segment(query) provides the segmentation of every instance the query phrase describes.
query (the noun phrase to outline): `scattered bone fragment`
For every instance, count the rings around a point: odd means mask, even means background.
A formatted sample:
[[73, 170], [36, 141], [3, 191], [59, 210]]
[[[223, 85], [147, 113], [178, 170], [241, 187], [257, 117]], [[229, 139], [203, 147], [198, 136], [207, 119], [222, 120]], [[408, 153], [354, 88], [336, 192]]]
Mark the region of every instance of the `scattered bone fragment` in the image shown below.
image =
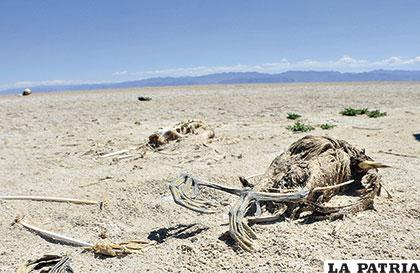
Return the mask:
[[55, 202], [72, 203], [77, 204], [92, 205], [96, 205], [101, 203], [101, 201], [89, 200], [82, 199], [66, 198], [57, 197], [37, 196], [27, 196], [21, 195], [15, 196], [9, 195], [11, 196], [0, 196], [0, 200], [20, 200], [41, 201]]
[[20, 217], [19, 217], [15, 219], [15, 223], [20, 225], [29, 230], [52, 240], [55, 241], [70, 245], [82, 247], [90, 247], [94, 246], [94, 245], [88, 242], [83, 241], [69, 237], [65, 235], [63, 235], [46, 230], [33, 225], [26, 222]]
[[115, 257], [118, 256], [124, 256], [130, 254], [140, 253], [144, 248], [153, 244], [153, 243], [149, 241], [137, 240], [130, 240], [130, 241], [118, 243], [103, 243], [105, 242], [98, 243], [93, 246], [85, 248], [86, 250], [90, 250], [94, 252], [102, 255]]
[[121, 150], [117, 151], [104, 154], [99, 157], [103, 158], [112, 157], [112, 156], [124, 154], [129, 152], [129, 150], [125, 149], [123, 150]]
[[146, 247], [150, 246], [154, 243], [149, 241], [143, 240], [132, 240], [125, 242], [117, 243], [103, 242], [99, 242], [95, 244], [88, 242], [72, 238], [65, 235], [60, 234], [43, 229], [33, 225], [26, 222], [21, 218], [16, 218], [15, 223], [20, 225], [27, 229], [40, 235], [45, 238], [49, 238], [50, 240], [55, 241], [69, 245], [75, 246], [82, 247], [86, 250], [91, 251], [95, 253], [113, 257], [118, 256], [124, 256], [130, 254], [139, 253]]
[[[200, 130], [205, 130], [209, 129], [205, 122], [198, 120], [187, 120], [179, 123], [174, 126], [174, 128], [168, 129], [161, 129], [154, 133], [149, 136], [147, 142], [138, 146], [127, 149], [120, 150], [112, 152], [99, 154], [98, 158], [94, 159], [96, 160], [99, 158], [111, 158], [115, 161], [112, 163], [116, 163], [124, 159], [133, 158], [137, 159], [142, 157], [149, 151], [168, 154], [160, 151], [161, 147], [169, 143], [170, 142], [178, 140], [191, 134], [198, 134]], [[140, 157], [135, 158], [140, 150], [141, 154]], [[91, 153], [91, 150], [82, 154], [85, 155]], [[211, 134], [210, 132], [208, 137], [212, 138]], [[167, 155], [176, 155], [174, 154], [169, 154]], [[213, 136], [214, 138], [214, 131]]]

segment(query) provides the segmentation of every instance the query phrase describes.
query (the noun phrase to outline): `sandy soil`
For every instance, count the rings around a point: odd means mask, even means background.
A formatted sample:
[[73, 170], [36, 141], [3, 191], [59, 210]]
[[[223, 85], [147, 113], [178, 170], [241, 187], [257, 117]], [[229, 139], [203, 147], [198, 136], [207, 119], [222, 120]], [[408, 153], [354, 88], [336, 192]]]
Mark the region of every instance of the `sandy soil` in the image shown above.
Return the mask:
[[[0, 272], [15, 272], [16, 267], [26, 261], [48, 253], [69, 254], [76, 272], [303, 272], [321, 272], [324, 259], [420, 259], [420, 210], [419, 206], [420, 142], [412, 134], [420, 134], [420, 83], [352, 83], [340, 84], [230, 85], [226, 86], [157, 88], [38, 94], [26, 97], [0, 96], [0, 186], [2, 195], [39, 195], [108, 200], [110, 205], [102, 211], [97, 206], [25, 201], [0, 201]], [[236, 248], [223, 235], [227, 230], [228, 204], [214, 215], [200, 215], [174, 204], [170, 197], [167, 183], [183, 172], [209, 180], [238, 186], [237, 177], [264, 172], [272, 160], [292, 143], [307, 134], [293, 134], [285, 128], [294, 122], [285, 118], [290, 110], [302, 114], [304, 121], [315, 126], [327, 122], [338, 125], [333, 130], [322, 130], [318, 127], [310, 134], [336, 136], [364, 149], [376, 160], [396, 167], [381, 170], [384, 185], [394, 197], [388, 200], [385, 194], [375, 200], [375, 210], [366, 211], [335, 222], [322, 221], [311, 224], [301, 224], [296, 221], [285, 221], [270, 225], [253, 226], [259, 237], [260, 251], [248, 253]], [[202, 145], [207, 142], [207, 134], [195, 135], [167, 146], [163, 153], [148, 153], [144, 156], [124, 159], [98, 158], [96, 154], [135, 147], [144, 143], [146, 137], [160, 127], [170, 127], [183, 119], [202, 119], [215, 129], [216, 136], [224, 140], [211, 143], [212, 149]], [[17, 215], [25, 215], [26, 222], [89, 242], [99, 242], [101, 234], [116, 242], [133, 239], [149, 239], [158, 242], [143, 253], [122, 258], [103, 258], [75, 247], [50, 242], [18, 225], [11, 225]], [[339, 113], [345, 106], [376, 108], [388, 112], [388, 116], [375, 119], [364, 116], [343, 117]], [[136, 99], [139, 95], [152, 97], [153, 101], [141, 102]], [[397, 156], [389, 153], [405, 154], [413, 157]], [[230, 197], [217, 194], [221, 199]]]

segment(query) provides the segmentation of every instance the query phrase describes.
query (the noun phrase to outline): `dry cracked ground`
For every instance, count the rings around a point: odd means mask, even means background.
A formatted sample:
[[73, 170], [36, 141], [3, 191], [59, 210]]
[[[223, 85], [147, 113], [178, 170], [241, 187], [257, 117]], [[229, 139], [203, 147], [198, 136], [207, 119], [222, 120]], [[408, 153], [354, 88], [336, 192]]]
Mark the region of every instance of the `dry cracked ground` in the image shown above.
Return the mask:
[[[420, 210], [419, 206], [420, 168], [420, 83], [345, 83], [331, 84], [226, 85], [220, 86], [152, 88], [36, 94], [26, 97], [0, 96], [0, 181], [1, 195], [34, 195], [68, 197], [108, 201], [103, 210], [94, 205], [25, 201], [0, 201], [0, 272], [15, 272], [16, 268], [27, 260], [51, 253], [70, 255], [75, 272], [300, 272], [320, 272], [325, 259], [420, 259]], [[316, 127], [310, 134], [337, 137], [363, 149], [376, 160], [395, 167], [380, 170], [384, 186], [392, 196], [382, 195], [375, 200], [375, 209], [348, 216], [344, 220], [318, 222], [307, 224], [287, 220], [268, 225], [253, 225], [259, 237], [259, 251], [247, 253], [235, 247], [226, 235], [229, 205], [233, 202], [232, 197], [216, 194], [223, 205], [217, 214], [201, 215], [173, 204], [167, 185], [183, 171], [204, 179], [239, 186], [237, 176], [247, 176], [263, 172], [274, 158], [307, 133], [293, 133], [285, 128], [294, 122], [286, 118], [288, 111], [302, 114], [301, 120]], [[105, 239], [115, 242], [133, 239], [148, 239], [156, 243], [141, 254], [134, 254], [121, 258], [105, 258], [75, 247], [49, 241], [13, 223], [16, 216], [24, 216], [26, 222], [59, 233], [90, 242], [97, 242]], [[170, 127], [185, 119], [201, 119], [214, 129], [215, 137], [210, 143], [206, 133], [191, 136], [168, 145], [160, 152], [144, 152], [134, 149], [145, 143], [147, 136], [161, 127]], [[347, 117], [339, 114], [347, 106], [375, 109], [388, 112], [387, 116], [378, 118], [363, 116]], [[110, 157], [102, 158], [97, 155], [129, 148], [134, 157], [122, 158]], [[330, 130], [322, 130], [318, 126], [327, 122], [338, 126]], [[138, 96], [151, 96], [153, 101], [143, 102], [137, 100]]]

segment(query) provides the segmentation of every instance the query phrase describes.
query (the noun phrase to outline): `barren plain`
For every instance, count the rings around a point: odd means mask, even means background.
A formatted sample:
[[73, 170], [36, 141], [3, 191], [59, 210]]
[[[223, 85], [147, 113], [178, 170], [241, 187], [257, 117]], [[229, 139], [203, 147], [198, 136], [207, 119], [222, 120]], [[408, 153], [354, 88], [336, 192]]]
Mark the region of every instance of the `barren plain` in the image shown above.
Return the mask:
[[[29, 195], [67, 197], [108, 201], [103, 210], [95, 205], [9, 200], [0, 201], [0, 272], [15, 272], [17, 267], [26, 261], [47, 254], [68, 254], [75, 272], [294, 272], [321, 272], [324, 259], [420, 259], [420, 83], [334, 83], [317, 84], [225, 85], [151, 88], [33, 94], [26, 97], [0, 96], [0, 195]], [[241, 250], [226, 236], [229, 205], [234, 198], [218, 194], [225, 205], [217, 214], [201, 215], [174, 204], [167, 184], [184, 172], [207, 180], [239, 186], [238, 176], [247, 176], [264, 172], [272, 160], [292, 143], [307, 134], [333, 136], [364, 149], [375, 160], [395, 167], [380, 170], [384, 186], [393, 197], [388, 199], [385, 193], [375, 199], [375, 208], [335, 221], [319, 221], [309, 225], [287, 220], [271, 224], [252, 226], [259, 236], [259, 249], [251, 254]], [[106, 258], [81, 249], [47, 240], [13, 223], [16, 216], [25, 216], [25, 221], [48, 230], [90, 242], [105, 240], [116, 242], [134, 239], [150, 240], [155, 243], [140, 254], [131, 254], [121, 258]], [[209, 142], [207, 134], [192, 135], [167, 145], [162, 151], [143, 153], [135, 148], [146, 142], [147, 137], [161, 127], [170, 127], [185, 119], [201, 119], [214, 129], [214, 139]], [[288, 112], [300, 113], [303, 121], [317, 128], [309, 133], [293, 133], [285, 128], [295, 122], [286, 118]], [[386, 117], [344, 116], [339, 112], [348, 106], [381, 110], [387, 112]], [[129, 149], [131, 157], [100, 157], [100, 154]], [[338, 126], [323, 131], [319, 125], [327, 122]], [[151, 101], [138, 101], [137, 96], [151, 96]]]

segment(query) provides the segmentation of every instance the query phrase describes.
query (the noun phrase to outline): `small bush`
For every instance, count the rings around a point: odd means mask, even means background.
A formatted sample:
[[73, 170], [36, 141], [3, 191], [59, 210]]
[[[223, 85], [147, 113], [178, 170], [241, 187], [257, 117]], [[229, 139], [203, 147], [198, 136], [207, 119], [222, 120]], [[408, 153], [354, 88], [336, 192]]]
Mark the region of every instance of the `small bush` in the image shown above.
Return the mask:
[[368, 117], [372, 118], [376, 118], [385, 116], [388, 114], [385, 112], [380, 112], [379, 110], [375, 110], [373, 111], [369, 111], [366, 113]]
[[288, 113], [287, 115], [287, 119], [294, 120], [295, 120], [301, 117], [301, 115], [296, 113]]
[[353, 116], [366, 114], [368, 113], [368, 109], [367, 108], [357, 109], [349, 107], [348, 107], [344, 109], [344, 110], [340, 112], [342, 115], [349, 116]]
[[332, 128], [336, 127], [336, 125], [328, 124], [330, 123], [327, 123], [320, 125], [321, 129], [326, 130], [332, 129]]
[[292, 131], [295, 132], [307, 132], [315, 129], [315, 128], [309, 125], [302, 123], [299, 121], [297, 121], [294, 125], [288, 126], [287, 129]]
[[361, 109], [356, 109], [357, 114], [360, 115], [366, 114], [368, 112], [368, 108], [363, 108]]
[[382, 112], [379, 110], [375, 110], [371, 111], [366, 108], [358, 109], [357, 109], [349, 107], [340, 112], [342, 115], [349, 116], [364, 115], [365, 113], [368, 117], [372, 118], [376, 118], [386, 116], [387, 114], [386, 112]]

